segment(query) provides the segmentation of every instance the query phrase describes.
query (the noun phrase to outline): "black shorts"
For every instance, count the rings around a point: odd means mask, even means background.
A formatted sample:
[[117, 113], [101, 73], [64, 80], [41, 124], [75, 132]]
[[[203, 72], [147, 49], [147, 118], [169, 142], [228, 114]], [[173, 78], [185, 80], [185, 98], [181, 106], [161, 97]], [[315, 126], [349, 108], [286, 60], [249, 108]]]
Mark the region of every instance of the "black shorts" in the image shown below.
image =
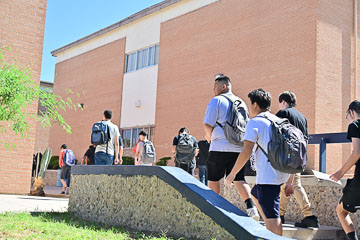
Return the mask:
[[63, 166], [61, 169], [60, 179], [64, 179], [62, 180], [68, 179], [70, 178], [71, 168], [70, 166]]
[[260, 184], [256, 184], [251, 191], [251, 193], [258, 201], [267, 219], [278, 218], [280, 218], [280, 191], [281, 185], [272, 185]]
[[[213, 181], [217, 181], [221, 180], [224, 176], [225, 175], [229, 175], [233, 167], [234, 166], [239, 155], [239, 153], [233, 152], [224, 152], [210, 151], [210, 153], [209, 158], [207, 163], [208, 173], [208, 180]], [[245, 181], [244, 174], [245, 170], [244, 166], [237, 174], [235, 177], [234, 181]]]
[[343, 190], [343, 195], [340, 201], [340, 204], [342, 201], [343, 205], [343, 208], [348, 211], [352, 213], [354, 213], [358, 210], [360, 209], [360, 180], [354, 178], [352, 179], [348, 179], [346, 184]]

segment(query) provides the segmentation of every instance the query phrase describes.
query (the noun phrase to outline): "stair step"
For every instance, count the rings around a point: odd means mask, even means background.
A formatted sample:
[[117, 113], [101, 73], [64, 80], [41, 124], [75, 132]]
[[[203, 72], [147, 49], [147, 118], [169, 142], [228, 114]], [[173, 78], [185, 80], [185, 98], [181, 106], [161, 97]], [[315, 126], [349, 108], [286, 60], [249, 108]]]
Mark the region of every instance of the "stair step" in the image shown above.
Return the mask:
[[346, 237], [345, 233], [342, 228], [329, 226], [321, 226], [318, 228], [298, 228], [293, 226], [295, 225], [290, 223], [288, 224], [283, 224], [283, 236], [300, 240], [338, 240], [346, 239]]

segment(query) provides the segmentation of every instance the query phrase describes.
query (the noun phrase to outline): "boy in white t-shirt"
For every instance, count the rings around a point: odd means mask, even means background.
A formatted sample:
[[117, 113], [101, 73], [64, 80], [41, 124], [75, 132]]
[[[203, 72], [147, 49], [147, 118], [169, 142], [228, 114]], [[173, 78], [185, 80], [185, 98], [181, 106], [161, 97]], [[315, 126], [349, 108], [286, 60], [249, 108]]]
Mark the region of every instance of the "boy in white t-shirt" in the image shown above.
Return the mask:
[[286, 173], [279, 172], [272, 167], [265, 154], [260, 150], [258, 150], [257, 144], [267, 151], [267, 147], [271, 134], [271, 122], [262, 116], [266, 114], [270, 115], [271, 95], [262, 89], [258, 89], [249, 93], [248, 96], [250, 100], [249, 109], [250, 116], [251, 118], [247, 125], [244, 140], [244, 147], [238, 158], [236, 163], [231, 172], [226, 179], [226, 184], [231, 185], [236, 175], [242, 168], [248, 160], [254, 149], [256, 173], [256, 183], [251, 192], [253, 200], [260, 211], [261, 215], [265, 222], [267, 229], [278, 235], [282, 235], [282, 226], [280, 218], [280, 186], [287, 181], [290, 175]]

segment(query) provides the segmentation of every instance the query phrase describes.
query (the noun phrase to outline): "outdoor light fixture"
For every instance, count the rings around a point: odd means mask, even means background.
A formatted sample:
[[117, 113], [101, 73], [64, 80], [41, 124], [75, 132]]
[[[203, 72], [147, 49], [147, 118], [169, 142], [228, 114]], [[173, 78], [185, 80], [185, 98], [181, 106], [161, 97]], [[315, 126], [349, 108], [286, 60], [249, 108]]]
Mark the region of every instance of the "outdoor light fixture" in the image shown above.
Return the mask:
[[142, 105], [141, 100], [137, 100], [135, 103], [136, 108], [137, 107], [141, 107]]

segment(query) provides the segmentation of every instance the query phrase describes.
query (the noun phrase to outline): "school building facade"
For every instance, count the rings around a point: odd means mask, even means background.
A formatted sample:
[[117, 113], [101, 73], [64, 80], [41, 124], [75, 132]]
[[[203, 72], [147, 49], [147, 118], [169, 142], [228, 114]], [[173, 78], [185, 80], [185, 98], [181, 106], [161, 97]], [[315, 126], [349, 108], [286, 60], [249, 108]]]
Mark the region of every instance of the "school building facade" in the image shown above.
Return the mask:
[[[299, 109], [308, 118], [309, 134], [347, 131], [348, 123], [345, 118], [345, 111], [352, 100], [359, 98], [358, 67], [358, 21], [359, 8], [356, 0], [309, 0], [299, 1], [281, 0], [277, 1], [231, 0], [167, 0], [139, 12], [121, 21], [51, 52], [57, 59], [55, 72], [54, 93], [66, 97], [66, 88], [81, 94], [74, 101], [81, 103], [84, 110], [73, 112], [64, 112], [64, 116], [73, 129], [71, 136], [57, 126], [50, 130], [50, 145], [55, 153], [64, 142], [73, 150], [79, 160], [89, 146], [92, 123], [101, 120], [104, 109], [113, 109], [113, 122], [119, 126], [125, 143], [125, 156], [129, 156], [141, 129], [146, 129], [154, 143], [158, 158], [171, 156], [172, 140], [181, 126], [187, 126], [198, 140], [203, 139], [204, 134], [202, 122], [208, 102], [213, 96], [214, 73], [223, 73], [231, 78], [234, 93], [246, 101], [248, 92], [257, 88], [264, 88], [273, 95], [272, 113], [279, 111], [277, 97], [282, 91], [291, 90], [297, 95]], [[327, 146], [327, 171], [332, 172], [343, 163], [350, 152], [350, 144]], [[318, 169], [318, 147], [310, 146], [308, 167]]]

